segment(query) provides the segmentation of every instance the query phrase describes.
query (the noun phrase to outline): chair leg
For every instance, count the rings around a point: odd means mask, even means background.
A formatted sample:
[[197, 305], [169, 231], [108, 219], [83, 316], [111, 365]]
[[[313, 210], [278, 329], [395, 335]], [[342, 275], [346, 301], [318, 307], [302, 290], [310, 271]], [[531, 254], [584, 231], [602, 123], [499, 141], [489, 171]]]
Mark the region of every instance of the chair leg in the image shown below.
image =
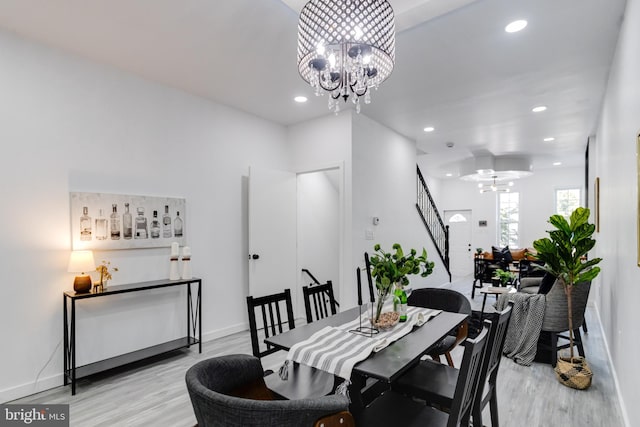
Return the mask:
[[430, 355], [431, 358], [435, 361], [439, 363], [441, 363], [440, 355]]
[[587, 319], [583, 320], [582, 328], [583, 328], [584, 333], [588, 333], [587, 322], [586, 324], [586, 320]]
[[557, 354], [558, 350], [557, 345], [558, 338], [557, 333], [553, 332], [550, 332], [550, 339], [551, 363], [552, 367], [555, 367], [557, 363]]
[[480, 404], [475, 404], [472, 411], [472, 415], [473, 427], [483, 427], [482, 420], [482, 408]]
[[450, 353], [451, 352], [446, 352], [445, 355], [445, 357], [449, 366], [453, 368], [455, 367], [452, 357]]
[[494, 384], [491, 388], [490, 408], [491, 426], [494, 427], [499, 427], [499, 418], [498, 409], [497, 394], [497, 390]]
[[577, 346], [578, 348], [578, 352], [580, 356], [585, 357], [585, 355], [581, 337], [580, 331], [579, 327], [574, 330], [574, 342]]

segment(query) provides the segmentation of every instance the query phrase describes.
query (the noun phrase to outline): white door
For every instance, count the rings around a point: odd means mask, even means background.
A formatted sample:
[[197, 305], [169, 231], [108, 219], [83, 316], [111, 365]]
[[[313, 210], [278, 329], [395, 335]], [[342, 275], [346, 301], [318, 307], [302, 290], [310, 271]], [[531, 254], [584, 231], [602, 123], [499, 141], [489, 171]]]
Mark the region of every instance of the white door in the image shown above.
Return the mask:
[[464, 276], [473, 274], [473, 251], [471, 247], [471, 210], [456, 210], [452, 211], [444, 211], [444, 217], [445, 225], [449, 225], [450, 271], [453, 276]]
[[256, 297], [282, 292], [286, 287], [291, 289], [293, 302], [297, 299], [296, 244], [296, 174], [289, 172], [264, 169], [251, 167], [249, 173], [249, 200], [248, 204], [249, 222], [249, 294]]

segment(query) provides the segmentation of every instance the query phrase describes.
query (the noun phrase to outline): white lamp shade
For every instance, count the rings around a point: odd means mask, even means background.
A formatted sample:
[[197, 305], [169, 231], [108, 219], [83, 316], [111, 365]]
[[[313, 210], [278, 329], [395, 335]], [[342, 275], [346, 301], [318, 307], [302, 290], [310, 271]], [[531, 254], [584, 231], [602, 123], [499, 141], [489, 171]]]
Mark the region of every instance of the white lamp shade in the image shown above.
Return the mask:
[[81, 272], [79, 273], [91, 272], [95, 270], [95, 263], [92, 251], [72, 251], [70, 257], [68, 267], [68, 272]]

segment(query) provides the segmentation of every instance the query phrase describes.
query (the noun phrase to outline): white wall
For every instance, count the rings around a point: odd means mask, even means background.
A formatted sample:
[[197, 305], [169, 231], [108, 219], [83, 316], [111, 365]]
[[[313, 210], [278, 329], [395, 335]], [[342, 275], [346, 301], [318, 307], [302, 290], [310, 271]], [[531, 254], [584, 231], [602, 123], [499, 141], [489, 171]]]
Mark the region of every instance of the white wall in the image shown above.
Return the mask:
[[[555, 190], [563, 188], [580, 188], [584, 195], [584, 168], [556, 168], [536, 170], [532, 176], [514, 181], [512, 191], [520, 193], [520, 248], [531, 247], [534, 240], [549, 236], [546, 232], [549, 227], [547, 221], [549, 217], [555, 213]], [[440, 181], [440, 200], [438, 204], [440, 211], [472, 209], [472, 248], [481, 247], [490, 252], [492, 245], [497, 245], [497, 194], [492, 192], [480, 194], [476, 183], [455, 179]], [[487, 227], [479, 227], [478, 220], [487, 220]]]
[[601, 264], [602, 272], [596, 280], [592, 292], [596, 297], [596, 302], [605, 334], [629, 426], [640, 425], [640, 408], [637, 404], [637, 385], [640, 380], [640, 374], [636, 368], [640, 347], [640, 342], [637, 338], [640, 313], [637, 306], [640, 299], [640, 269], [637, 265], [638, 213], [638, 199], [636, 137], [640, 131], [640, 58], [638, 54], [640, 47], [640, 0], [629, 0], [618, 42], [616, 55], [613, 62], [595, 141], [590, 147], [590, 156], [596, 165], [590, 172], [590, 183], [600, 176], [600, 233], [596, 234], [596, 255], [604, 258]]
[[[0, 136], [3, 152], [0, 158], [3, 203], [0, 218], [5, 230], [1, 244], [0, 321], [4, 346], [0, 356], [0, 402], [62, 384], [62, 292], [71, 288], [74, 275], [66, 272], [70, 250], [69, 191], [109, 192], [142, 195], [186, 197], [187, 203], [187, 240], [193, 251], [193, 274], [203, 278], [203, 331], [208, 338], [246, 328], [247, 250], [246, 179], [249, 164], [284, 169], [289, 165], [286, 142], [286, 129], [253, 116], [19, 39], [7, 33], [0, 33], [2, 60], [0, 71], [0, 91], [2, 95]], [[183, 332], [184, 293], [175, 290], [108, 298], [83, 305], [78, 314], [82, 325], [78, 337], [80, 362], [98, 359], [115, 353], [131, 350]], [[168, 277], [168, 248], [95, 253], [97, 260], [107, 259], [120, 269], [113, 277], [112, 285]]]
[[[423, 247], [427, 249], [429, 259], [437, 264], [432, 275], [426, 278], [414, 276], [409, 279], [413, 287], [421, 287], [427, 285], [440, 285], [448, 281], [448, 277], [435, 248], [416, 210], [416, 147], [415, 143], [361, 114], [354, 115], [353, 126], [353, 269], [364, 264], [364, 252], [373, 253], [374, 244], [379, 243], [389, 252], [393, 243], [400, 243], [405, 250], [412, 248], [419, 250]], [[372, 239], [367, 239], [366, 233], [370, 229], [376, 236]], [[379, 217], [380, 223], [376, 227], [372, 223], [373, 217]]]

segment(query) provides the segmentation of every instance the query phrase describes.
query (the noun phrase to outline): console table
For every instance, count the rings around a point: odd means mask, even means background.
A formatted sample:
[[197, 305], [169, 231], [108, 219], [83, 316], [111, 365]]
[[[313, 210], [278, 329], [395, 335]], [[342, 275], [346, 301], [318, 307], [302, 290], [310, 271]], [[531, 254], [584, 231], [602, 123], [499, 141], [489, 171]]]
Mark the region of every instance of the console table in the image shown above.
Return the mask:
[[[159, 280], [113, 286], [97, 292], [93, 290], [88, 293], [77, 293], [73, 291], [65, 291], [63, 295], [64, 331], [64, 385], [71, 383], [72, 395], [76, 394], [76, 381], [80, 379], [97, 373], [145, 359], [153, 356], [198, 344], [200, 354], [202, 349], [201, 291], [202, 281], [198, 277], [186, 280]], [[100, 298], [125, 293], [146, 291], [175, 286], [187, 286], [187, 333], [184, 337], [114, 357], [81, 366], [76, 366], [76, 317], [75, 313], [76, 301], [91, 298]], [[197, 286], [197, 291], [192, 292], [192, 285]]]

